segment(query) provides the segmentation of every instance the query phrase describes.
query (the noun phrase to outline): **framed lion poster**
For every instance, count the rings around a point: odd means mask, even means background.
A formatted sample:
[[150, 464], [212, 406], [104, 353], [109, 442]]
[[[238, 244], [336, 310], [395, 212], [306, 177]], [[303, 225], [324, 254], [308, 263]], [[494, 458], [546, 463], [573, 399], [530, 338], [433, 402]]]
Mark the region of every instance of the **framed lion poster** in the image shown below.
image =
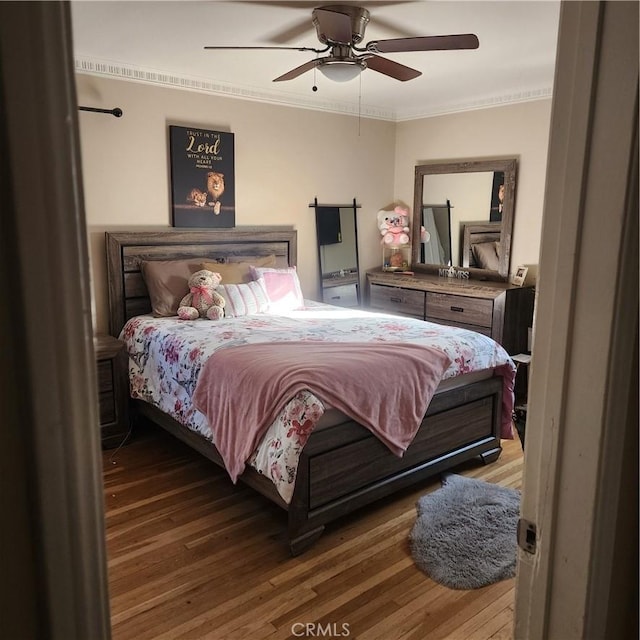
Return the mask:
[[172, 209], [172, 224], [176, 227], [235, 227], [234, 143], [234, 134], [189, 127], [170, 126], [170, 142]]

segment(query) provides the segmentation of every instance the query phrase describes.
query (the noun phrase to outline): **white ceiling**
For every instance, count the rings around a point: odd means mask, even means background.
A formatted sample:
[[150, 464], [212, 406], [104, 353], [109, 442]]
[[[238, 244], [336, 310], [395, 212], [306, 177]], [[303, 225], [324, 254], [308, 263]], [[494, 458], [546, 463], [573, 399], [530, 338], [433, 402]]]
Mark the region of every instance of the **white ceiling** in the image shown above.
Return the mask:
[[[372, 13], [363, 42], [405, 36], [475, 33], [481, 42], [478, 50], [396, 53], [383, 56], [423, 72], [419, 78], [403, 83], [368, 69], [359, 78], [346, 83], [332, 82], [313, 69], [290, 81], [273, 83], [272, 79], [316, 57], [314, 52], [284, 51], [204, 51], [204, 45], [280, 45], [322, 48], [310, 19], [313, 7], [331, 4], [331, 0], [311, 2], [223, 2], [207, 0], [159, 1], [105, 1], [82, 0], [71, 2], [76, 69], [80, 71], [250, 99], [397, 120], [413, 118], [549, 97], [552, 90], [559, 12], [559, 0], [506, 0], [493, 2], [445, 0], [358, 2]], [[293, 38], [281, 37], [287, 31]]]

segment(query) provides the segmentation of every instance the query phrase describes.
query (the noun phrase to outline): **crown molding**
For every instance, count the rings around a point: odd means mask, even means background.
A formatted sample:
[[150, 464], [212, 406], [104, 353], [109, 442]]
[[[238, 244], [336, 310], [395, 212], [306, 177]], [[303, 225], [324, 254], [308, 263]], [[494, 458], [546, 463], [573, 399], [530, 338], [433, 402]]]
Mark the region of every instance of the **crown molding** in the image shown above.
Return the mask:
[[402, 110], [397, 112], [367, 105], [322, 100], [315, 96], [307, 98], [301, 95], [273, 90], [267, 91], [250, 87], [189, 76], [173, 74], [123, 63], [75, 56], [75, 72], [84, 74], [111, 78], [226, 97], [325, 112], [398, 122], [418, 119], [551, 98], [552, 88], [546, 87], [515, 93], [485, 97], [467, 102], [430, 105], [426, 108]]
[[340, 114], [345, 114], [369, 118], [395, 121], [395, 113], [391, 110], [356, 104], [322, 100], [314, 96], [308, 99], [301, 95], [275, 91], [266, 91], [250, 87], [182, 75], [173, 74], [127, 64], [82, 57], [75, 57], [75, 71], [79, 73], [149, 84], [233, 98], [321, 111]]
[[445, 103], [438, 105], [430, 105], [427, 110], [415, 109], [404, 110], [396, 114], [395, 120], [399, 122], [438, 116], [509, 105], [546, 99], [551, 99], [553, 92], [552, 87], [542, 87], [544, 88], [534, 89], [528, 91], [505, 94], [485, 97], [471, 101], [456, 103]]

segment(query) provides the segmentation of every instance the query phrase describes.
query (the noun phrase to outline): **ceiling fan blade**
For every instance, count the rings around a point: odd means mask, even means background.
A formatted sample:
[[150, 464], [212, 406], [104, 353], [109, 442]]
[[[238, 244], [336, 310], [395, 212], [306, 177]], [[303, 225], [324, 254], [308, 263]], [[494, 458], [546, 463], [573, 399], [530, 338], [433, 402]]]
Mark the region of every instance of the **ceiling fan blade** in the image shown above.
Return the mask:
[[368, 68], [401, 81], [407, 81], [419, 77], [423, 73], [419, 71], [385, 58], [373, 55], [366, 58], [367, 68]]
[[323, 49], [319, 49], [308, 47], [277, 46], [238, 46], [216, 45], [214, 46], [205, 46], [204, 50], [284, 50], [307, 51], [311, 51], [317, 53], [323, 53], [329, 50], [330, 46]]
[[378, 53], [386, 53], [420, 51], [451, 50], [472, 49], [477, 49], [479, 45], [478, 37], [474, 34], [458, 34], [454, 35], [428, 36], [402, 38], [374, 41], [367, 43], [365, 50]]
[[320, 59], [314, 59], [304, 64], [299, 66], [284, 74], [274, 79], [273, 82], [277, 82], [290, 80], [295, 78], [299, 76], [309, 70], [315, 67], [318, 63]]
[[[318, 23], [318, 32], [324, 36], [326, 40], [333, 43], [346, 44], [350, 44], [352, 40], [351, 18], [348, 15], [331, 10], [319, 8], [313, 11], [314, 18]], [[321, 42], [323, 37], [320, 37]]]

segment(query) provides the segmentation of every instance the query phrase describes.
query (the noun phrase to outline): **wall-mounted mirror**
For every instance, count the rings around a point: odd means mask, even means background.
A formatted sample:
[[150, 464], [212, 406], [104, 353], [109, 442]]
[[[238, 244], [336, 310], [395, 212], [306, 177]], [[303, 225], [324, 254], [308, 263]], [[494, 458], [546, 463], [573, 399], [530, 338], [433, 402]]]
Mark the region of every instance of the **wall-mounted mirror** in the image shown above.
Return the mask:
[[356, 208], [355, 200], [353, 205], [313, 205], [315, 209], [321, 296], [323, 302], [340, 306], [353, 307], [360, 305], [360, 296]]
[[[481, 279], [508, 280], [514, 210], [517, 162], [515, 158], [497, 158], [472, 161], [457, 161], [420, 164], [415, 167], [412, 264], [417, 271], [434, 272], [448, 266], [469, 270], [471, 277]], [[429, 231], [427, 242], [420, 242], [420, 227]]]

